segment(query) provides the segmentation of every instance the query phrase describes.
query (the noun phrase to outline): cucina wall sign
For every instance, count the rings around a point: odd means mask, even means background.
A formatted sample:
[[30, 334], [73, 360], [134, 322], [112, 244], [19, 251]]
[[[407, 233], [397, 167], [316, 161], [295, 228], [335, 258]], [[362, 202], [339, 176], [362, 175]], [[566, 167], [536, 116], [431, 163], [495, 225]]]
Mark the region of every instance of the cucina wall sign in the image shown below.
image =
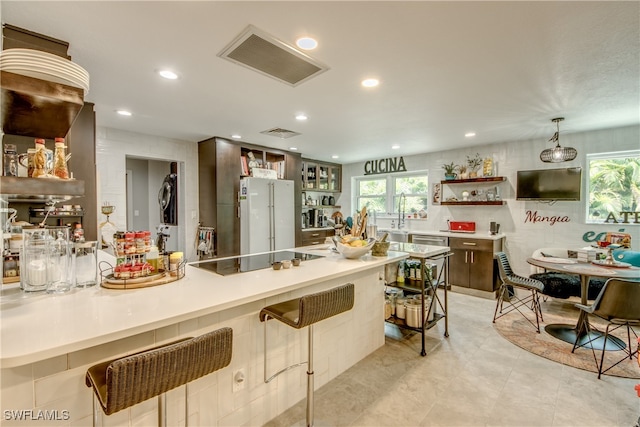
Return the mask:
[[620, 215], [617, 219], [616, 216], [613, 212], [609, 212], [608, 216], [604, 221], [604, 223], [612, 223], [617, 224], [615, 223], [631, 224], [629, 223], [636, 224], [640, 224], [640, 220], [639, 219], [640, 215], [640, 211], [623, 211], [618, 214]]
[[397, 172], [407, 172], [403, 157], [395, 157], [393, 158], [388, 158], [376, 160], [372, 160], [365, 162], [364, 169], [364, 174], [367, 175], [379, 174]]

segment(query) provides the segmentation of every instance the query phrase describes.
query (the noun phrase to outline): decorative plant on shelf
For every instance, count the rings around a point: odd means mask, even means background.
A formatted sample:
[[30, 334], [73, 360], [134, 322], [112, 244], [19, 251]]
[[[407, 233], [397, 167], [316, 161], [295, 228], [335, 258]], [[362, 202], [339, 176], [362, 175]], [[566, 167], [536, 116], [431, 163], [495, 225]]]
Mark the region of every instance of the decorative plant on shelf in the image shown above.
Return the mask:
[[458, 166], [452, 162], [449, 164], [443, 164], [442, 166], [445, 171], [445, 179], [448, 180], [453, 180], [457, 177], [456, 171], [458, 170]]
[[474, 158], [467, 156], [467, 164], [470, 170], [470, 172], [469, 177], [473, 178], [477, 177], [477, 172], [480, 167], [483, 163], [483, 160], [477, 152]]
[[463, 165], [462, 165], [457, 166], [460, 177], [460, 179], [467, 179], [469, 178], [469, 174], [467, 170], [467, 166]]

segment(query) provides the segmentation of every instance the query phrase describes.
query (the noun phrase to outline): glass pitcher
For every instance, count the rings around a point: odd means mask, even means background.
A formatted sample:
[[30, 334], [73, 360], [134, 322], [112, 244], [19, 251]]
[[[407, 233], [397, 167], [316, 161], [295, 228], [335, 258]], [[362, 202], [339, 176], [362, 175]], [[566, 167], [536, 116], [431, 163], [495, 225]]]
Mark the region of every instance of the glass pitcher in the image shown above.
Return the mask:
[[72, 282], [71, 247], [69, 239], [69, 227], [64, 226], [62, 227], [47, 227], [47, 250], [48, 254], [47, 269], [47, 293], [61, 293], [69, 291], [72, 287]]
[[47, 287], [47, 274], [48, 255], [47, 244], [48, 230], [41, 228], [35, 228], [31, 229], [23, 228], [22, 232], [23, 240], [23, 246], [20, 257], [21, 264], [20, 285], [21, 289], [26, 292], [32, 292], [45, 291]]

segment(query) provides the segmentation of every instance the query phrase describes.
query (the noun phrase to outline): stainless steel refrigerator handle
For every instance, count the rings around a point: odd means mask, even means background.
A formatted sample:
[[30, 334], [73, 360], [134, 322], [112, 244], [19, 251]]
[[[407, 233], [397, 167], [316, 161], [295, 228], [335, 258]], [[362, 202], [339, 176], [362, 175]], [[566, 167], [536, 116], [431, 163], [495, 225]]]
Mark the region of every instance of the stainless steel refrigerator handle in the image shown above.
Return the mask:
[[275, 250], [275, 183], [271, 182], [269, 185], [269, 211], [270, 233], [270, 250], [273, 251]]

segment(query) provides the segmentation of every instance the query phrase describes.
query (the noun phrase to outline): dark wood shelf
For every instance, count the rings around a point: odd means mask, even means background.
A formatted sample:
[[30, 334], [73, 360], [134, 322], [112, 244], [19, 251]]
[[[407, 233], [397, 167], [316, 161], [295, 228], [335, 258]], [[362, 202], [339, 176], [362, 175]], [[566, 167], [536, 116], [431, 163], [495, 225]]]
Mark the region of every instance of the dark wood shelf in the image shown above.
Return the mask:
[[47, 178], [10, 177], [3, 176], [0, 179], [0, 195], [5, 198], [10, 202], [39, 202], [43, 203], [52, 201], [57, 202], [84, 196], [85, 190], [85, 182], [82, 180], [67, 180]]
[[506, 181], [506, 177], [483, 177], [481, 178], [460, 179], [452, 180], [442, 180], [440, 184], [445, 184], [450, 185], [448, 184], [482, 183], [486, 183], [501, 182]]
[[470, 206], [491, 205], [498, 206], [506, 204], [506, 202], [502, 200], [498, 201], [447, 201], [441, 202], [441, 205], [458, 206]]
[[2, 116], [2, 129], [5, 134], [35, 137], [49, 139], [66, 136], [84, 104], [84, 93], [83, 89], [4, 71], [0, 71]]

